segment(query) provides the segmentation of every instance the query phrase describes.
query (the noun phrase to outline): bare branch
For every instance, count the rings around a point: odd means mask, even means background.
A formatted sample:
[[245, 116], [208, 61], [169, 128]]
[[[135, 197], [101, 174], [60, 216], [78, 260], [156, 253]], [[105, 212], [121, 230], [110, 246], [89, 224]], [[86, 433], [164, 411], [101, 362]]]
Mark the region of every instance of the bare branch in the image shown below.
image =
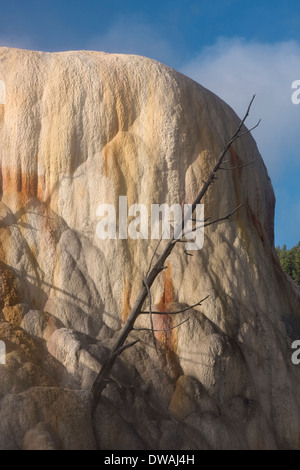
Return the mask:
[[103, 363], [101, 368], [92, 386], [90, 391], [90, 395], [92, 399], [92, 414], [95, 411], [97, 404], [102, 392], [108, 383], [109, 381], [110, 373], [112, 369], [117, 357], [123, 352], [127, 349], [135, 345], [135, 344], [141, 340], [137, 340], [130, 343], [124, 344], [117, 348], [113, 348], [110, 352], [108, 356]]
[[140, 341], [139, 339], [132, 342], [128, 343], [124, 345], [114, 352], [112, 356], [116, 357], [122, 353], [127, 349], [131, 348], [132, 347]]
[[239, 134], [237, 138], [243, 137], [245, 135], [250, 133], [260, 125], [261, 121], [261, 120], [260, 118], [256, 125], [240, 134]]
[[210, 220], [210, 217], [208, 217], [202, 220], [200, 220], [192, 218], [191, 220], [194, 222], [203, 223], [204, 222], [208, 222], [206, 221]]
[[[206, 296], [206, 297], [195, 304], [187, 307], [183, 309], [176, 311], [161, 312], [159, 311], [152, 311], [152, 314], [158, 314], [162, 315], [169, 314], [179, 314], [192, 309], [196, 307], [201, 305], [208, 297], [209, 299], [209, 295]], [[140, 314], [149, 314], [149, 311], [141, 311]]]
[[[101, 369], [94, 382], [90, 392], [93, 403], [93, 411], [106, 385], [118, 353], [124, 344], [128, 336], [133, 329], [135, 322], [143, 307], [152, 285], [159, 275], [165, 268], [165, 262], [173, 250], [176, 244], [180, 241], [178, 237], [198, 205], [214, 181], [216, 174], [220, 167], [228, 151], [236, 140], [255, 128], [259, 123], [252, 129], [241, 132], [243, 126], [249, 114], [255, 95], [254, 95], [250, 102], [245, 115], [238, 126], [236, 130], [220, 154], [210, 175], [191, 206], [191, 213], [186, 215], [183, 220], [181, 230], [170, 239], [156, 261], [154, 265], [148, 272], [146, 278], [126, 321], [115, 343], [112, 348], [109, 356], [104, 362]], [[232, 213], [221, 220], [224, 220], [230, 217], [237, 209]], [[207, 224], [215, 223], [221, 219]]]
[[214, 224], [218, 222], [227, 220], [238, 211], [241, 207], [245, 206], [245, 203], [242, 204], [234, 209], [234, 210], [225, 216], [214, 220], [205, 224], [204, 223], [204, 227], [206, 227], [210, 225]]
[[[192, 233], [201, 228], [203, 228], [212, 225], [221, 221], [223, 221], [227, 220], [238, 211], [241, 207], [245, 206], [245, 202], [237, 207], [231, 212], [225, 216], [211, 221], [204, 224], [200, 226], [197, 226], [193, 228], [189, 231], [185, 232], [185, 235], [191, 233]], [[186, 243], [187, 240], [183, 237], [183, 238], [177, 241], [180, 243]]]
[[[240, 134], [240, 132], [248, 116], [253, 102], [255, 98], [254, 94], [249, 104], [246, 112], [235, 132], [231, 138], [225, 146], [223, 150], [218, 157], [217, 162], [210, 175], [196, 198], [193, 203], [191, 213], [195, 211], [196, 207], [201, 201], [203, 197], [213, 182], [214, 182], [215, 176], [225, 157], [228, 151], [232, 145], [240, 136], [244, 135], [249, 132], [248, 130]], [[183, 228], [186, 222], [190, 215], [187, 215], [183, 222]], [[258, 126], [258, 123], [253, 129]]]
[[237, 166], [229, 168], [222, 167], [218, 168], [221, 170], [232, 171], [237, 169], [241, 169], [250, 165], [254, 163], [257, 159], [258, 158], [256, 158], [251, 161], [247, 163]]
[[165, 332], [170, 331], [177, 328], [188, 321], [189, 321], [190, 317], [188, 317], [188, 318], [176, 325], [172, 327], [165, 329], [152, 330], [148, 328], [133, 328], [134, 331], [148, 331], [161, 332]]

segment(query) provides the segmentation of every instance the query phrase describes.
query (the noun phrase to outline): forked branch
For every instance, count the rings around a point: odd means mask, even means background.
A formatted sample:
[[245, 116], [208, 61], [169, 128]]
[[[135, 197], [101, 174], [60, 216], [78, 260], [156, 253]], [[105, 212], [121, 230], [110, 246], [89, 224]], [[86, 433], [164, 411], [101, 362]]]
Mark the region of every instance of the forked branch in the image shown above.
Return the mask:
[[241, 169], [250, 165], [254, 163], [257, 159], [256, 157], [255, 159], [251, 160], [251, 161], [244, 164], [229, 168], [223, 167], [218, 168], [221, 170], [232, 171], [237, 169]]
[[[161, 315], [170, 314], [174, 315], [182, 313], [192, 309], [196, 307], [201, 305], [209, 296], [208, 294], [205, 298], [195, 304], [184, 308], [180, 310], [174, 311], [163, 312], [159, 311], [152, 311], [152, 314], [159, 314]], [[141, 311], [140, 314], [149, 314], [149, 311]]]
[[[188, 318], [176, 325], [175, 326], [164, 329], [154, 329], [154, 330], [150, 328], [133, 328], [134, 331], [143, 331], [160, 332], [167, 332], [177, 328], [187, 322], [190, 318], [189, 316]], [[168, 313], [173, 313], [171, 312], [165, 312]]]
[[[176, 234], [170, 239], [154, 264], [154, 258], [157, 253], [158, 245], [154, 253], [146, 275], [139, 293], [128, 317], [118, 337], [94, 382], [91, 389], [92, 406], [93, 412], [101, 396], [102, 392], [108, 383], [111, 371], [118, 355], [126, 349], [136, 344], [136, 341], [124, 345], [129, 333], [133, 331], [135, 322], [139, 315], [143, 312], [143, 306], [148, 296], [149, 298], [150, 309], [151, 330], [154, 337], [154, 331], [152, 317], [151, 294], [151, 287], [161, 272], [166, 269], [165, 264], [167, 259], [180, 239], [180, 237], [176, 238]], [[250, 132], [258, 126], [259, 122], [251, 129], [241, 132], [244, 124], [249, 114], [255, 95], [254, 95], [250, 102], [245, 115], [238, 126], [236, 130], [220, 154], [207, 180], [203, 185], [192, 205], [190, 215], [183, 219], [182, 227], [184, 227], [188, 218], [193, 214], [197, 206], [201, 201], [211, 185], [215, 181], [217, 172], [220, 168], [229, 149], [236, 140]], [[236, 208], [234, 211], [223, 218], [207, 223], [205, 226], [227, 219], [240, 208]], [[177, 328], [180, 324], [173, 327]]]

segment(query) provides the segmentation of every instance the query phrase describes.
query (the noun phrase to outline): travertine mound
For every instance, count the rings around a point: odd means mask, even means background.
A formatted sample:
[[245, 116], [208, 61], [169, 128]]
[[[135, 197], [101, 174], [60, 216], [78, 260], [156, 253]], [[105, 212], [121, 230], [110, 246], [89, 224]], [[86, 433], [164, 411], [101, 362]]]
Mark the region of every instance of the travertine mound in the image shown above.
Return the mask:
[[[158, 334], [159, 351], [156, 355], [149, 333], [132, 332], [131, 338], [140, 337], [140, 343], [119, 358], [92, 423], [90, 405], [87, 392], [117, 333], [127, 316], [141, 286], [157, 240], [100, 240], [96, 234], [98, 205], [108, 202], [118, 208], [119, 196], [128, 196], [128, 206], [134, 204], [191, 203], [211, 170], [218, 154], [240, 121], [231, 108], [213, 94], [181, 74], [159, 63], [142, 57], [91, 52], [46, 53], [0, 48], [0, 78], [5, 86], [0, 107], [0, 301], [1, 305], [0, 338], [7, 346], [7, 364], [0, 367], [0, 449], [43, 449], [245, 449], [300, 448], [300, 369], [291, 362], [291, 342], [300, 338], [299, 316], [300, 296], [296, 286], [282, 273], [273, 245], [274, 194], [266, 169], [251, 134], [237, 141], [228, 155], [228, 166], [239, 166], [256, 158], [252, 165], [233, 171], [223, 171], [205, 197], [205, 217], [218, 218], [241, 204], [246, 204], [230, 221], [206, 229], [203, 249], [187, 256], [182, 245], [178, 245], [168, 260], [168, 268], [151, 289], [156, 308], [167, 314], [154, 317], [155, 329], [169, 328], [184, 319], [186, 315], [171, 316], [167, 312], [192, 304], [209, 295], [204, 304], [189, 313], [190, 320], [179, 328]], [[149, 326], [149, 319], [143, 314], [138, 326]]]

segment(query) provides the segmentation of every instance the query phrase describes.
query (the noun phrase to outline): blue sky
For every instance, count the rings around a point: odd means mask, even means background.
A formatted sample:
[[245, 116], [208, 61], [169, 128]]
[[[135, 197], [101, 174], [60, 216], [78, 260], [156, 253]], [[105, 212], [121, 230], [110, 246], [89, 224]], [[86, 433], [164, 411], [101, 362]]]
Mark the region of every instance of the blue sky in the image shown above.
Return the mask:
[[300, 149], [299, 140], [300, 106], [291, 103], [291, 85], [294, 80], [300, 80], [300, 5], [298, 1], [264, 0], [247, 2], [239, 0], [185, 0], [154, 0], [146, 2], [113, 0], [105, 1], [54, 0], [50, 2], [33, 0], [0, 0], [0, 45], [50, 51], [87, 49], [104, 50], [108, 52], [135, 53], [157, 59], [186, 74], [216, 93], [226, 101], [241, 115], [253, 93], [257, 95], [251, 119], [262, 118], [261, 126], [254, 135], [271, 177], [277, 200], [275, 226], [275, 243], [281, 245], [285, 242], [289, 248], [300, 240]]

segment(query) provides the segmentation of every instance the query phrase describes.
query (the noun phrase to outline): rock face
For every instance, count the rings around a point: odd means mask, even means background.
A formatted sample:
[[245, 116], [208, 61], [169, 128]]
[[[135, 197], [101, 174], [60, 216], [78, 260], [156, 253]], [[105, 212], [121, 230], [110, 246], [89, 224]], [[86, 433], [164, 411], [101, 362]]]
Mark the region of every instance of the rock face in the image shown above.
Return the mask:
[[[149, 265], [157, 240], [100, 240], [96, 234], [98, 205], [106, 203], [118, 207], [119, 196], [127, 196], [128, 204], [180, 204], [192, 202], [226, 142], [238, 125], [239, 119], [228, 105], [198, 84], [168, 67], [146, 58], [97, 52], [44, 53], [0, 48], [0, 79], [6, 88], [0, 108], [0, 193], [0, 338], [7, 345], [6, 365], [0, 365], [0, 449], [290, 449], [300, 447], [300, 368], [291, 362], [293, 340], [300, 339], [299, 311], [300, 295], [295, 285], [282, 272], [274, 248], [273, 234], [274, 196], [268, 175], [251, 134], [233, 144], [227, 166], [239, 166], [256, 158], [253, 164], [242, 169], [220, 172], [219, 179], [205, 197], [205, 216], [220, 217], [244, 202], [244, 207], [229, 221], [206, 229], [203, 249], [187, 257], [180, 243], [168, 259], [168, 267], [152, 287], [153, 304], [165, 315], [154, 315], [155, 329], [170, 328], [187, 317], [183, 314], [173, 316], [167, 313], [195, 303], [209, 294], [209, 299], [189, 313], [190, 320], [177, 329], [156, 333], [159, 347], [156, 354], [149, 332], [132, 332], [130, 339], [140, 338], [141, 342], [118, 358], [104, 396], [95, 413], [93, 426], [87, 392], [115, 337], [129, 313]], [[149, 317], [141, 314], [138, 326], [149, 326]]]

